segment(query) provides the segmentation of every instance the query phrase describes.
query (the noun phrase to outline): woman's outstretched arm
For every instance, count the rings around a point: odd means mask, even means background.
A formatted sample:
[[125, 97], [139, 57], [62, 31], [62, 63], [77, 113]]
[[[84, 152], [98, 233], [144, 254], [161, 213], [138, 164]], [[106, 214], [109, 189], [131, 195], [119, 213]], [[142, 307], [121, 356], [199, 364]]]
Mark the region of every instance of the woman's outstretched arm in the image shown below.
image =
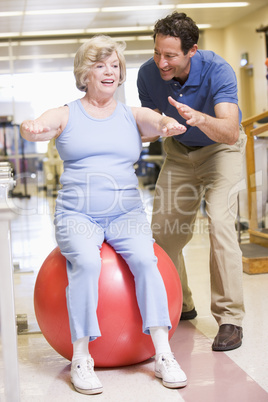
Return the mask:
[[69, 114], [69, 110], [68, 106], [63, 106], [55, 109], [51, 109], [45, 112], [39, 117], [33, 120], [26, 120], [21, 123], [20, 128], [20, 132], [23, 138], [27, 140], [32, 142], [41, 141], [47, 141], [58, 137], [61, 133], [65, 127], [67, 123]]
[[157, 112], [145, 107], [133, 107], [132, 111], [138, 126], [142, 139], [146, 138], [146, 140], [150, 141], [154, 141], [160, 136], [166, 137], [171, 136], [182, 134], [186, 131], [186, 127], [181, 124], [173, 118], [159, 114]]

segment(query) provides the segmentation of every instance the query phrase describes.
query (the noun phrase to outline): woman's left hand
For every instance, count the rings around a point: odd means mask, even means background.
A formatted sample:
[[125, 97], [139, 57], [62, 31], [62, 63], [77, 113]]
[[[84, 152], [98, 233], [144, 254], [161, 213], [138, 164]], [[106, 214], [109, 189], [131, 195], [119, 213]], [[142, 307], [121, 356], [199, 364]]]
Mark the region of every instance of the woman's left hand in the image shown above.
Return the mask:
[[167, 117], [164, 117], [163, 120], [162, 133], [163, 133], [162, 136], [164, 137], [168, 137], [185, 133], [187, 129], [186, 128], [185, 126], [177, 122], [175, 119]]

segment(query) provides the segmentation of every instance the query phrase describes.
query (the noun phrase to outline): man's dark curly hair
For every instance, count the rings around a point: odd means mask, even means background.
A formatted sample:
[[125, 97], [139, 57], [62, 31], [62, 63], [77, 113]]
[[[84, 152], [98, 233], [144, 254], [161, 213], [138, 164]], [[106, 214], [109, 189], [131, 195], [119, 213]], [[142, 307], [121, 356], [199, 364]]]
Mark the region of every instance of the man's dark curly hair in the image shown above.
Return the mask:
[[185, 56], [191, 48], [192, 48], [194, 44], [197, 44], [199, 37], [199, 30], [195, 22], [189, 17], [184, 13], [178, 13], [176, 11], [162, 19], [159, 19], [155, 24], [153, 37], [155, 41], [155, 39], [157, 34], [168, 36], [176, 37], [180, 38], [182, 50]]

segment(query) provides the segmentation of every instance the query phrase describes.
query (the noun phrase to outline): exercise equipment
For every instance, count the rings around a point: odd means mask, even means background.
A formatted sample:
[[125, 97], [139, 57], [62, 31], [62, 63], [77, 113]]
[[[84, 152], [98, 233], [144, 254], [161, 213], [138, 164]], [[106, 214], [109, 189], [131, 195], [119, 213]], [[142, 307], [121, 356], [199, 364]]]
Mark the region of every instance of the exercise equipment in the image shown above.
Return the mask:
[[[142, 322], [136, 299], [134, 278], [126, 263], [121, 256], [117, 254], [110, 245], [104, 242], [101, 251], [102, 264], [99, 282], [99, 300], [97, 312], [101, 333], [101, 337], [89, 343], [89, 350], [95, 362], [95, 367], [116, 367], [134, 364], [151, 358], [154, 354], [154, 348], [150, 336], [142, 333]], [[60, 354], [71, 361], [73, 352], [69, 324], [66, 299], [66, 288], [68, 284], [66, 269], [66, 260], [57, 246], [47, 257], [41, 267], [37, 277], [34, 292], [34, 304], [37, 321], [44, 336], [50, 345]], [[163, 278], [167, 292], [170, 317], [172, 324], [172, 328], [169, 333], [169, 338], [173, 335], [180, 319], [182, 304], [182, 292], [180, 280], [174, 264], [162, 248], [155, 243], [154, 247], [158, 262], [158, 268]]]
[[[12, 251], [11, 236], [11, 221], [17, 217], [19, 212], [9, 196], [16, 184], [13, 176], [12, 165], [8, 162], [0, 162], [0, 240], [1, 254], [0, 275], [1, 279], [0, 284], [0, 331], [1, 353], [1, 385], [3, 379], [4, 385], [4, 399], [7, 401], [20, 401], [19, 369], [18, 358], [17, 337], [15, 313], [15, 303], [13, 281]], [[1, 388], [1, 396], [3, 395]]]

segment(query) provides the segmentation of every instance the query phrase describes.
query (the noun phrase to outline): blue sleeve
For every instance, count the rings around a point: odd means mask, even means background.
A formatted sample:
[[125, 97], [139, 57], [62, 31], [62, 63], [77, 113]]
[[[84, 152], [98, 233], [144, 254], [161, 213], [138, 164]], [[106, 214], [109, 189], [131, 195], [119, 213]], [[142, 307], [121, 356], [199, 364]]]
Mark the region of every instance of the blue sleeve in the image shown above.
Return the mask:
[[212, 90], [213, 94], [214, 104], [215, 105], [222, 102], [226, 102], [238, 104], [237, 87], [237, 82], [235, 74], [231, 66], [227, 64], [218, 65], [214, 70], [214, 74], [211, 78], [212, 82]]
[[[214, 84], [213, 87], [213, 97], [214, 105], [225, 102], [229, 103], [233, 103], [238, 105], [238, 98], [237, 79], [234, 71], [230, 65], [226, 63], [222, 65], [215, 69], [214, 74], [212, 78]], [[239, 107], [239, 124], [242, 120], [242, 113]]]
[[157, 109], [157, 107], [153, 101], [148, 93], [147, 88], [145, 82], [146, 78], [145, 77], [145, 67], [142, 66], [139, 70], [138, 74], [137, 83], [138, 90], [139, 94], [139, 98], [143, 107], [147, 107], [154, 110], [155, 109]]

